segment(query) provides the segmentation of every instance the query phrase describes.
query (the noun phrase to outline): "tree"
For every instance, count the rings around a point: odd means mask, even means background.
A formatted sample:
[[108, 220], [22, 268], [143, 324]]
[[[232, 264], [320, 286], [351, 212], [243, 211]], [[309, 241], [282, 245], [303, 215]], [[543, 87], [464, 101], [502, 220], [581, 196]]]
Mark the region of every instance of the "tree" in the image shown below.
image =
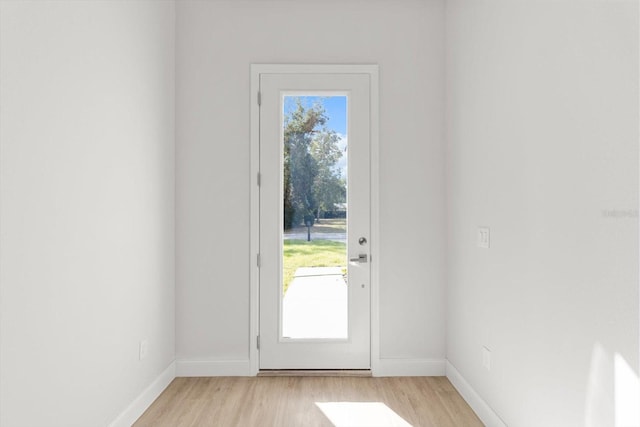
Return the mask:
[[323, 111], [318, 108], [305, 109], [299, 101], [296, 109], [285, 118], [284, 141], [284, 157], [283, 161], [284, 177], [284, 228], [288, 229], [300, 224], [306, 215], [312, 214], [316, 205], [313, 199], [313, 185], [317, 172], [316, 163], [310, 153], [310, 147], [313, 133], [317, 127], [324, 125], [326, 118]]
[[342, 152], [338, 146], [339, 138], [337, 134], [331, 130], [320, 132], [312, 141], [311, 148], [311, 155], [316, 160], [318, 171], [315, 178], [313, 190], [316, 203], [316, 217], [320, 218], [322, 211], [333, 211], [335, 204], [346, 201], [346, 187], [345, 180], [340, 176], [340, 172], [336, 169], [336, 164], [342, 156]]
[[335, 166], [342, 155], [338, 146], [338, 135], [326, 127], [327, 118], [325, 110], [321, 104], [316, 104], [309, 108], [305, 108], [299, 100], [296, 109], [285, 117], [283, 166], [284, 170], [284, 228], [289, 229], [298, 225], [309, 215], [319, 216], [321, 210], [333, 209], [333, 204], [344, 200], [347, 192], [343, 181]]

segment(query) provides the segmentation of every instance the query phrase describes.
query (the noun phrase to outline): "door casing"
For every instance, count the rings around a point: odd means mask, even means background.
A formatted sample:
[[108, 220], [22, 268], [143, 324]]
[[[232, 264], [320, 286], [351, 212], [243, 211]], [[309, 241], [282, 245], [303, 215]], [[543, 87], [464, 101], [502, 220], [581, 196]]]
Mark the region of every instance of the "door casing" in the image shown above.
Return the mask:
[[379, 367], [379, 271], [380, 247], [378, 243], [379, 235], [379, 167], [379, 143], [378, 120], [379, 107], [378, 78], [378, 65], [318, 65], [306, 64], [302, 65], [290, 64], [251, 64], [251, 80], [250, 103], [251, 107], [250, 194], [250, 301], [249, 358], [251, 375], [257, 375], [259, 368], [258, 338], [259, 324], [259, 273], [258, 264], [259, 260], [260, 216], [259, 168], [260, 164], [260, 117], [259, 100], [260, 74], [369, 74], [371, 83], [370, 90], [371, 115], [370, 120], [370, 142], [371, 228], [370, 234], [371, 276], [371, 368], [374, 376]]

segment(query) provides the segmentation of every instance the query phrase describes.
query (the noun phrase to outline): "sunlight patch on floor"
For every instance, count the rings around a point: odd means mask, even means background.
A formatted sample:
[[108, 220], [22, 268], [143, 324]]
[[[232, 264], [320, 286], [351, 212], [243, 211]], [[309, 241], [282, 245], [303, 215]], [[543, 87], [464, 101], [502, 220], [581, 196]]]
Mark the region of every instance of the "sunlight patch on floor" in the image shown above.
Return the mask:
[[336, 427], [412, 427], [411, 425], [386, 405], [381, 402], [316, 402], [316, 405], [333, 424]]

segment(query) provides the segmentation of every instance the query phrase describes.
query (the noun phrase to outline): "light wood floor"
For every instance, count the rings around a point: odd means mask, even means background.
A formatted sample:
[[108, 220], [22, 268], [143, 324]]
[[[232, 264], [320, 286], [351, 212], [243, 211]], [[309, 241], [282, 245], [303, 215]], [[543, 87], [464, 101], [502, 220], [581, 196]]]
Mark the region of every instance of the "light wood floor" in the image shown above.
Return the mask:
[[152, 426], [157, 427], [210, 426], [241, 427], [266, 426], [289, 427], [334, 426], [335, 420], [331, 421], [320, 409], [316, 402], [380, 402], [384, 404], [413, 427], [434, 426], [470, 427], [483, 425], [470, 408], [445, 377], [400, 377], [382, 378], [336, 377], [210, 377], [206, 378], [176, 378], [134, 425], [134, 427]]

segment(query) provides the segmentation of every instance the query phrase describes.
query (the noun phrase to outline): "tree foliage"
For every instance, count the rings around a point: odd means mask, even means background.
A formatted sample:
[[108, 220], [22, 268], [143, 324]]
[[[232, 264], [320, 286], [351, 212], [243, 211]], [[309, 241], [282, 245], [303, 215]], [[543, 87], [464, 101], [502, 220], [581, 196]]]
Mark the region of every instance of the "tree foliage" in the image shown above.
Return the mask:
[[322, 105], [318, 103], [306, 109], [299, 100], [296, 109], [285, 117], [284, 142], [284, 228], [288, 229], [300, 225], [306, 216], [314, 215], [318, 219], [322, 211], [333, 210], [334, 204], [346, 201], [346, 186], [336, 165], [342, 156], [338, 143], [339, 138], [335, 131], [328, 129], [326, 125], [328, 119]]

